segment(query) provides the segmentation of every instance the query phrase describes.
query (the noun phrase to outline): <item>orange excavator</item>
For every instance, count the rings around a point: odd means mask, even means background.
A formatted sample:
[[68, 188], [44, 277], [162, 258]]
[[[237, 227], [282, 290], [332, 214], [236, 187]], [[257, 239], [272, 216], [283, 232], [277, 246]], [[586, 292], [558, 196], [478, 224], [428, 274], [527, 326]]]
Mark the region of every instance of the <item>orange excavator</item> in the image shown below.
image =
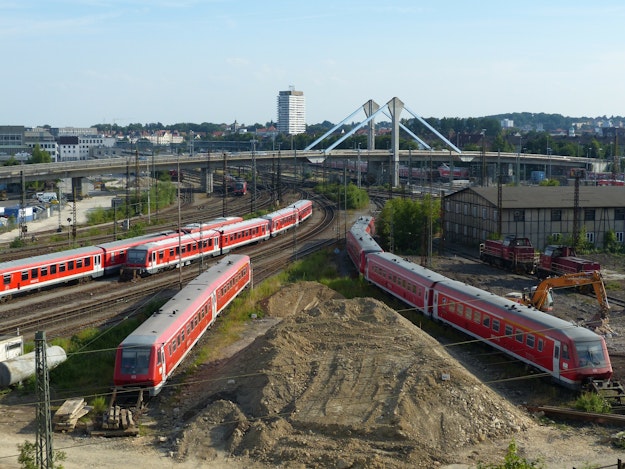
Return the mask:
[[532, 306], [542, 311], [551, 311], [553, 306], [553, 300], [551, 295], [551, 291], [556, 288], [567, 288], [576, 287], [583, 291], [593, 288], [600, 307], [600, 319], [607, 319], [610, 309], [605, 288], [602, 277], [599, 271], [586, 271], [569, 274], [567, 274], [557, 277], [550, 277], [545, 279], [534, 289], [531, 292], [525, 291], [520, 295], [513, 293], [505, 296], [527, 306]]

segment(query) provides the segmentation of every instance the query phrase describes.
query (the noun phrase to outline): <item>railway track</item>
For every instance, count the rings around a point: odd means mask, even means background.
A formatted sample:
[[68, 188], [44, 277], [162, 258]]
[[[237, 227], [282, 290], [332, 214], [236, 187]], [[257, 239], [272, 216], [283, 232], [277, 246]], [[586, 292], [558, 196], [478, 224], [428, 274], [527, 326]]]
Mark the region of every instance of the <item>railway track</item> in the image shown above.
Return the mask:
[[[37, 330], [46, 330], [49, 338], [71, 335], [79, 328], [106, 324], [132, 314], [146, 301], [157, 296], [165, 297], [173, 295], [178, 288], [197, 276], [204, 267], [216, 262], [219, 258], [205, 257], [200, 261], [179, 269], [171, 270], [133, 282], [119, 284], [114, 277], [90, 282], [86, 284], [55, 288], [43, 292], [25, 295], [4, 305], [0, 318], [2, 322], [1, 334], [14, 334], [17, 330], [29, 341]], [[310, 253], [337, 242], [332, 235], [323, 236], [324, 231], [333, 226], [335, 211], [331, 204], [310, 194], [305, 194], [316, 201], [317, 215], [297, 229], [262, 243], [237, 249], [237, 253], [250, 255], [254, 268], [254, 283], [258, 283], [283, 269], [285, 265]]]

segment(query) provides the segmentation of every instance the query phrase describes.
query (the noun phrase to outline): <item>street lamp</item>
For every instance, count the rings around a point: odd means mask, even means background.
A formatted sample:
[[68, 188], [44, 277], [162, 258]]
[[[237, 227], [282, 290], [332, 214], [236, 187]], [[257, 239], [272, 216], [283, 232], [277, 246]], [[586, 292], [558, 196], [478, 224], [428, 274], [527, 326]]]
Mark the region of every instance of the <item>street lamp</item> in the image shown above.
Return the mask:
[[519, 137], [519, 144], [516, 161], [516, 169], [515, 173], [516, 179], [516, 185], [520, 185], [520, 156], [522, 145], [522, 136], [520, 132], [515, 135]]

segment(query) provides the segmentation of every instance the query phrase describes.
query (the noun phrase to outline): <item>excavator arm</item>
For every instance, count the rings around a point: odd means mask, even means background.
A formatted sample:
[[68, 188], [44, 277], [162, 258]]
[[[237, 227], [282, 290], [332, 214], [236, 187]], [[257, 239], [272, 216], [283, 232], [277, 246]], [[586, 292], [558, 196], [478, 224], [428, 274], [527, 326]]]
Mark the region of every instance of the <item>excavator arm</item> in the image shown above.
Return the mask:
[[588, 271], [568, 274], [558, 277], [551, 277], [544, 280], [539, 284], [533, 294], [529, 303], [533, 306], [540, 310], [543, 306], [551, 289], [560, 288], [580, 287], [591, 285], [599, 302], [601, 318], [605, 320], [608, 316], [610, 308], [608, 301], [606, 292], [602, 277], [599, 271]]

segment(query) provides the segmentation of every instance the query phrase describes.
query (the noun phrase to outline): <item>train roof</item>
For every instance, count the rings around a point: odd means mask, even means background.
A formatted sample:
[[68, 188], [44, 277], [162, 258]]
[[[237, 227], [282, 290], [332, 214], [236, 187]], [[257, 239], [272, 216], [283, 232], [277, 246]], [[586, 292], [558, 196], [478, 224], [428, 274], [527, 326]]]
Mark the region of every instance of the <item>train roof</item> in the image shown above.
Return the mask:
[[300, 208], [307, 205], [312, 204], [312, 201], [307, 199], [301, 199], [290, 205], [291, 207]]
[[453, 291], [463, 296], [467, 296], [475, 298], [474, 302], [475, 306], [481, 303], [490, 306], [494, 306], [506, 312], [507, 317], [512, 316], [520, 321], [530, 321], [537, 332], [541, 332], [547, 335], [553, 330], [562, 331], [560, 332], [573, 340], [587, 341], [590, 340], [597, 340], [599, 336], [592, 331], [586, 328], [543, 312], [531, 307], [525, 306], [501, 296], [464, 283], [451, 279], [447, 279], [437, 284], [437, 290], [442, 291]]
[[232, 231], [237, 231], [248, 226], [256, 226], [260, 224], [266, 224], [267, 220], [263, 218], [251, 218], [253, 219], [246, 220], [239, 222], [227, 225], [220, 227], [216, 230], [224, 233]]
[[375, 240], [363, 229], [354, 230], [353, 226], [348, 233], [348, 236], [352, 236], [356, 239], [359, 246], [361, 250], [368, 253], [375, 252], [383, 252], [383, 250]]
[[106, 249], [112, 249], [120, 247], [128, 246], [129, 242], [131, 244], [137, 243], [141, 244], [146, 242], [150, 242], [150, 240], [158, 239], [175, 234], [176, 232], [172, 230], [168, 230], [163, 232], [143, 235], [135, 237], [122, 239], [114, 241], [97, 244], [97, 246]]
[[7, 270], [13, 270], [17, 268], [26, 269], [33, 265], [38, 265], [44, 263], [48, 263], [61, 262], [69, 257], [74, 258], [77, 256], [86, 256], [101, 253], [102, 249], [95, 246], [90, 246], [88, 247], [82, 247], [69, 250], [29, 257], [30, 258], [17, 259], [0, 263], [0, 272], [3, 272]]
[[[166, 238], [144, 243], [139, 245], [134, 246], [129, 249], [138, 250], [142, 250], [157, 249], [169, 246], [175, 247], [180, 243], [185, 243], [189, 241], [199, 241], [199, 233], [181, 233], [180, 236], [174, 236]], [[202, 239], [205, 239], [212, 235], [219, 236], [219, 232], [215, 229], [211, 229], [202, 232]]]
[[190, 309], [197, 309], [214, 290], [215, 284], [222, 277], [230, 275], [242, 265], [250, 262], [249, 256], [233, 254], [221, 259], [202, 274], [192, 280], [157, 311], [148, 318], [121, 342], [120, 346], [145, 345], [151, 345], [160, 340], [167, 340], [162, 335], [172, 329], [176, 332], [190, 317], [180, 314]]

